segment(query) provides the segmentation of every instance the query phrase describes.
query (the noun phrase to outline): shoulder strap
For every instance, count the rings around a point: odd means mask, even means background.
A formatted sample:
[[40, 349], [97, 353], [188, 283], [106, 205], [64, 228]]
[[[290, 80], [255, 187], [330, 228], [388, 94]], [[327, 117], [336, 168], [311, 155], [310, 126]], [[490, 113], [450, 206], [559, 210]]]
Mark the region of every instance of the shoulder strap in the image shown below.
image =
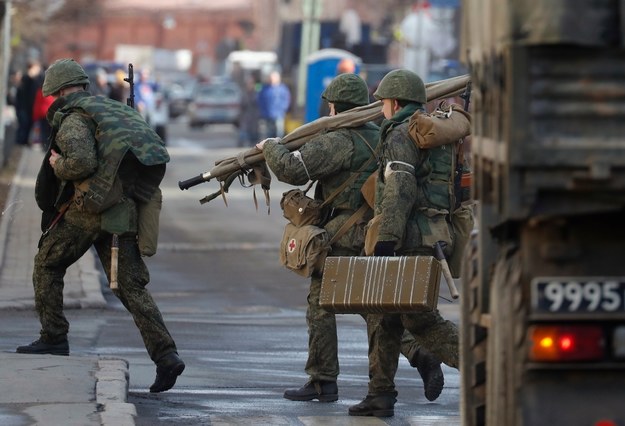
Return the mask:
[[350, 229], [356, 222], [362, 218], [364, 214], [369, 208], [368, 204], [364, 203], [358, 210], [351, 215], [348, 219], [339, 229], [329, 242], [330, 247], [332, 245]]

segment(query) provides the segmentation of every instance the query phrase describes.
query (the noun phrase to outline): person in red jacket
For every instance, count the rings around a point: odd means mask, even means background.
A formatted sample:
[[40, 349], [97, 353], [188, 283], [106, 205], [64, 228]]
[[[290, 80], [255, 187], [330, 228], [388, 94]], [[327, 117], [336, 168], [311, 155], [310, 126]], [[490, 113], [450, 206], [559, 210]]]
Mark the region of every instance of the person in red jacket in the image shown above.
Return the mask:
[[37, 143], [38, 142], [43, 150], [47, 151], [49, 144], [49, 139], [51, 131], [51, 127], [46, 118], [47, 111], [55, 99], [51, 96], [44, 96], [40, 87], [35, 95], [32, 114], [33, 124], [33, 128], [35, 132], [38, 132], [38, 138], [34, 139]]

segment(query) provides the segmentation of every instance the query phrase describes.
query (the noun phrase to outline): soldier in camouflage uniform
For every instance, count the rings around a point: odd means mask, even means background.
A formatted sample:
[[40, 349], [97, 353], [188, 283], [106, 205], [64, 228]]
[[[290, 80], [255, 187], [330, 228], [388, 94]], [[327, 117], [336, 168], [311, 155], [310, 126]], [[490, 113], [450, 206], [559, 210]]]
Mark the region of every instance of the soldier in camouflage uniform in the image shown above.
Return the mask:
[[[374, 96], [383, 102], [383, 111], [385, 119], [381, 125], [382, 157], [377, 181], [375, 215], [381, 217], [374, 256], [408, 255], [433, 255], [433, 245], [438, 242], [445, 243], [447, 247], [452, 247], [451, 232], [446, 218], [450, 210], [449, 201], [439, 194], [439, 189], [447, 188], [449, 184], [437, 187], [431, 183], [433, 171], [433, 161], [446, 147], [420, 150], [408, 135], [408, 121], [417, 110], [425, 111], [426, 95], [424, 83], [414, 72], [406, 70], [393, 70], [383, 78]], [[449, 366], [458, 368], [458, 332], [455, 324], [442, 318], [439, 311], [407, 314], [382, 314], [368, 315], [367, 320], [369, 340], [369, 387], [367, 397], [361, 402], [349, 408], [349, 415], [386, 417], [393, 416], [397, 393], [394, 382], [402, 340], [405, 330], [409, 330], [414, 337], [436, 357]]]
[[[310, 181], [318, 181], [315, 191], [315, 199], [324, 201], [367, 162], [375, 152], [379, 138], [379, 127], [372, 122], [359, 127], [321, 133], [307, 143], [298, 152], [291, 152], [277, 139], [267, 139], [256, 146], [263, 151], [266, 162], [279, 180], [294, 185], [303, 185]], [[336, 383], [339, 371], [336, 322], [334, 314], [319, 307], [320, 290], [322, 278], [320, 274], [313, 273], [308, 297], [307, 320], [309, 335], [309, 354], [305, 369], [310, 381], [298, 389], [287, 389], [284, 394], [285, 399], [301, 401], [318, 400], [324, 403], [338, 400], [338, 388]], [[368, 103], [368, 89], [364, 80], [355, 74], [341, 74], [334, 79], [321, 95], [330, 104], [330, 116]], [[376, 168], [376, 161], [371, 161], [367, 169], [358, 176], [349, 187], [331, 201], [329, 218], [323, 226], [332, 238], [354, 212], [366, 203], [360, 190], [364, 182]], [[417, 368], [423, 379], [426, 396], [431, 400], [436, 399], [442, 390], [443, 374], [439, 362], [416, 344], [411, 335], [408, 332], [401, 350], [412, 365]], [[334, 243], [331, 250], [333, 256], [356, 256], [361, 254], [364, 243], [364, 225], [374, 214], [370, 208], [360, 221]]]
[[45, 96], [51, 95], [56, 99], [48, 111], [48, 120], [52, 126], [51, 146], [44, 159], [37, 180], [35, 192], [38, 205], [43, 211], [42, 227], [44, 231], [34, 261], [33, 278], [36, 310], [41, 324], [40, 337], [34, 343], [16, 348], [18, 353], [69, 355], [68, 338], [69, 324], [63, 313], [63, 281], [66, 270], [93, 246], [110, 281], [112, 234], [119, 235], [118, 288], [113, 291], [133, 317], [149, 355], [156, 365], [157, 375], [150, 392], [161, 392], [172, 388], [185, 365], [178, 355], [176, 346], [151, 295], [145, 288], [149, 281], [149, 272], [142, 259], [137, 240], [137, 204], [150, 199], [158, 190], [169, 156], [162, 142], [136, 111], [122, 103], [98, 96], [92, 96], [85, 90], [90, 82], [83, 68], [72, 59], [60, 59], [47, 69], [42, 89]]

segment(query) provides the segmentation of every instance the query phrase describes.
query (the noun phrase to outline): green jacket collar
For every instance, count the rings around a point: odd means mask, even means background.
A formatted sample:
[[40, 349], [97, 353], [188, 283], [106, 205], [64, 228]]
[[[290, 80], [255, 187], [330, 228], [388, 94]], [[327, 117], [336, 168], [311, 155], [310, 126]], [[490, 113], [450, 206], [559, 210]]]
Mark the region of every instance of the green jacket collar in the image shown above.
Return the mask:
[[405, 106], [389, 119], [382, 120], [381, 129], [381, 134], [383, 138], [393, 127], [406, 121], [418, 110], [424, 110], [423, 104], [419, 103], [410, 103]]

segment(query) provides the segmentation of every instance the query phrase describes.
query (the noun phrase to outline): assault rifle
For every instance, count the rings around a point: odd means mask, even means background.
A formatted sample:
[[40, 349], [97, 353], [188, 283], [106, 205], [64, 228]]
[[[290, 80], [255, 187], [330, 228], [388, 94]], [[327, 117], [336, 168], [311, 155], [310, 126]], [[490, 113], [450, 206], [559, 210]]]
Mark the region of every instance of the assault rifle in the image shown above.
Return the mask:
[[133, 67], [132, 63], [128, 63], [128, 77], [124, 78], [124, 81], [128, 82], [130, 90], [129, 91], [129, 96], [127, 99], [127, 105], [134, 109], [135, 105], [134, 84], [134, 76]]
[[469, 110], [470, 100], [472, 87], [471, 89], [471, 81], [469, 80], [466, 85], [465, 89], [463, 93], [458, 96], [464, 100], [464, 110], [468, 112]]
[[[113, 234], [112, 237], [111, 243], [110, 286], [111, 289], [118, 289], [118, 268], [119, 246], [119, 238], [118, 234]], [[129, 96], [127, 99], [127, 105], [134, 109], [135, 104], [134, 99], [135, 99], [134, 90], [134, 75], [132, 63], [128, 63], [128, 76], [123, 80], [129, 83]]]
[[[462, 199], [463, 188], [470, 186], [471, 173], [465, 172], [464, 166], [464, 150], [463, 146], [464, 142], [464, 138], [459, 141], [457, 145], [455, 172], [454, 179], [455, 208], [459, 208], [463, 200]], [[469, 111], [469, 107], [471, 95], [471, 81], [469, 80], [466, 85], [465, 90], [458, 96], [464, 100], [464, 111]]]

